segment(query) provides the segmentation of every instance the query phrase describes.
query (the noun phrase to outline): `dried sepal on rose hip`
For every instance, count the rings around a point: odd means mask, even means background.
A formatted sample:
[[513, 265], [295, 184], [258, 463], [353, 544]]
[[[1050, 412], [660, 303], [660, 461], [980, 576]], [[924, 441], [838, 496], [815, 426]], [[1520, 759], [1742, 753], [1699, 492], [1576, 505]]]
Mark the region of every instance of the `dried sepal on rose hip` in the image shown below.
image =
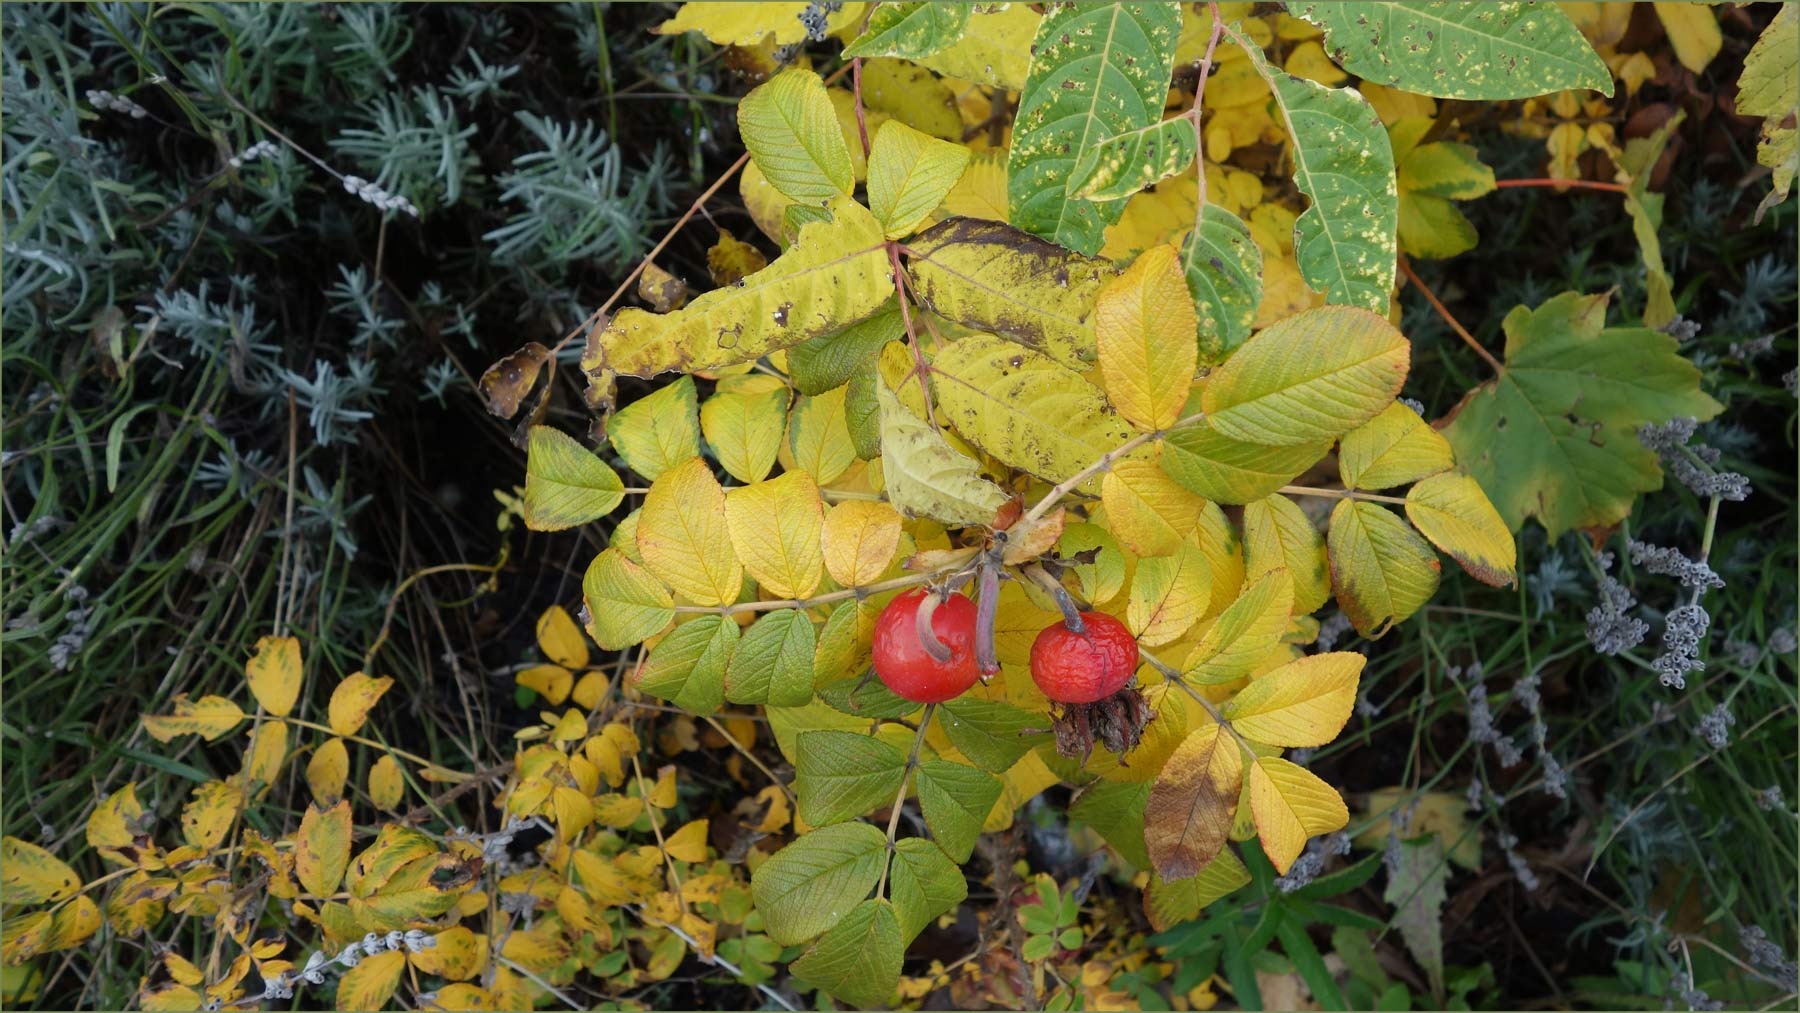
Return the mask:
[[1144, 726], [1155, 717], [1132, 679], [1138, 664], [1138, 644], [1128, 628], [1113, 616], [1097, 612], [1077, 612], [1071, 603], [1064, 608], [1065, 619], [1042, 630], [1033, 643], [1030, 659], [1033, 680], [1052, 703], [1055, 738], [1060, 755], [1085, 763], [1096, 741], [1121, 756], [1139, 744]]
[[902, 698], [919, 703], [940, 703], [961, 695], [979, 679], [980, 669], [976, 654], [977, 607], [968, 597], [957, 593], [943, 593], [927, 589], [913, 589], [895, 597], [876, 620], [872, 646], [873, 666], [878, 679], [891, 691]]

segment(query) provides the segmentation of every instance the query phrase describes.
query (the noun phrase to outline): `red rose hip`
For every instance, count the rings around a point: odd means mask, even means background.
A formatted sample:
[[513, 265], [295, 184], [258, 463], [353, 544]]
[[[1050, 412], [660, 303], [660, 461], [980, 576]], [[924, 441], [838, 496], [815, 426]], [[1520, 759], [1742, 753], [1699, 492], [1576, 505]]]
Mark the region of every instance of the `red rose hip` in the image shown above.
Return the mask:
[[1031, 672], [1036, 684], [1052, 702], [1063, 704], [1091, 704], [1110, 697], [1130, 681], [1138, 665], [1138, 644], [1126, 626], [1114, 617], [1099, 612], [1082, 612], [1079, 616], [1086, 630], [1081, 633], [1073, 632], [1061, 621], [1040, 632], [1033, 644], [1030, 657]]
[[975, 649], [976, 605], [963, 594], [951, 594], [937, 603], [929, 618], [929, 630], [948, 655], [940, 661], [922, 641], [918, 613], [931, 592], [917, 588], [895, 597], [876, 620], [872, 649], [874, 670], [884, 685], [898, 696], [919, 703], [936, 703], [953, 699], [967, 690], [980, 677]]

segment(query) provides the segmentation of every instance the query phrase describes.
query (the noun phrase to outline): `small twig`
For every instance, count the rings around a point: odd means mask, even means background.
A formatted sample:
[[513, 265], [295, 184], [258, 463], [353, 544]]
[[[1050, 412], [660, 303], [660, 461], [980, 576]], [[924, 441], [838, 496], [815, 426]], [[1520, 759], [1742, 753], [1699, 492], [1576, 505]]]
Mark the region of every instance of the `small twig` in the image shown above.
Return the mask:
[[1552, 187], [1559, 188], [1568, 187], [1613, 192], [1624, 194], [1630, 192], [1626, 186], [1616, 183], [1575, 179], [1533, 178], [1496, 180], [1495, 185], [1496, 189], [1534, 187]]
[[926, 707], [921, 717], [891, 810], [890, 818], [886, 833], [887, 853], [876, 896], [886, 896], [886, 886], [891, 870], [899, 821], [904, 807], [908, 781], [917, 765], [924, 740], [936, 707], [936, 703], [929, 703]]
[[1290, 485], [1280, 487], [1277, 491], [1283, 494], [1320, 497], [1338, 499], [1353, 499], [1387, 503], [1405, 506], [1407, 502], [1406, 498], [1369, 493], [1358, 490], [1337, 489]]
[[1109, 470], [1116, 461], [1151, 441], [1165, 437], [1171, 432], [1197, 422], [1203, 417], [1203, 413], [1196, 413], [1177, 421], [1167, 428], [1141, 433], [1100, 457], [1089, 465], [1051, 489], [1016, 523], [1015, 527], [1023, 529], [1040, 519], [1063, 497], [1095, 475]]
[[1212, 24], [1211, 34], [1203, 56], [1198, 64], [1198, 78], [1192, 110], [1193, 125], [1196, 136], [1195, 168], [1197, 179], [1197, 198], [1194, 216], [1194, 242], [1197, 242], [1207, 201], [1207, 183], [1204, 158], [1205, 147], [1202, 129], [1202, 100], [1211, 69], [1216, 48], [1223, 35], [1224, 25], [1216, 2], [1209, 2], [1208, 6]]
[[373, 658], [386, 641], [397, 604], [403, 592], [424, 577], [443, 572], [472, 571], [492, 574], [498, 571], [502, 564], [487, 564], [456, 563], [436, 565], [419, 570], [403, 580], [389, 597], [382, 624], [375, 640], [365, 655], [362, 668], [366, 672], [373, 666]]
[[902, 589], [926, 582], [947, 572], [948, 568], [944, 571], [906, 575], [868, 585], [831, 592], [806, 599], [761, 600], [718, 606], [677, 605], [674, 610], [679, 614], [714, 614], [727, 616], [750, 612], [792, 608], [808, 608], [854, 598], [862, 598], [892, 590]]
[[1413, 270], [1406, 258], [1400, 258], [1399, 265], [1401, 271], [1413, 285], [1417, 287], [1440, 316], [1463, 341], [1467, 344], [1497, 373], [1503, 372], [1503, 364], [1480, 344], [1454, 317], [1434, 293]]
[[906, 293], [906, 277], [900, 261], [900, 245], [890, 241], [887, 245], [896, 291], [896, 298], [901, 311], [903, 324], [914, 363], [912, 374], [917, 377], [922, 392], [927, 421], [933, 429], [937, 429], [929, 380], [930, 367], [924, 360], [911, 314]]

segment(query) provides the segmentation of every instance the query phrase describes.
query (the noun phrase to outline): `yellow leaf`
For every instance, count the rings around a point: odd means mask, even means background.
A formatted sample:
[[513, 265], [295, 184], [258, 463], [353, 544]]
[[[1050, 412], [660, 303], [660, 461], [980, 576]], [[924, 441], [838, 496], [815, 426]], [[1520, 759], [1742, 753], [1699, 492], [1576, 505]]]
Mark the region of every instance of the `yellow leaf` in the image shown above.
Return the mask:
[[396, 811], [402, 799], [404, 790], [404, 778], [399, 763], [390, 755], [382, 754], [371, 767], [368, 776], [368, 792], [375, 805], [385, 811]]
[[1347, 499], [1340, 501], [1331, 514], [1328, 545], [1332, 582], [1340, 606], [1359, 633], [1372, 639], [1383, 635], [1392, 625], [1407, 619], [1428, 601], [1438, 584], [1441, 566], [1430, 546], [1391, 512], [1377, 504]]
[[707, 442], [728, 474], [740, 482], [751, 483], [764, 479], [775, 463], [787, 418], [788, 390], [778, 378], [753, 374], [727, 389], [723, 386], [700, 407], [701, 428]]
[[[696, 31], [712, 42], [721, 45], [754, 46], [770, 37], [779, 45], [790, 45], [807, 40], [807, 29], [799, 16], [810, 6], [804, 2], [769, 2], [750, 4], [735, 2], [698, 2], [682, 3], [674, 16], [651, 30], [660, 36]], [[825, 27], [829, 33], [859, 24], [867, 5], [860, 3], [849, 3], [828, 14]]]
[[816, 396], [798, 398], [791, 414], [785, 450], [792, 456], [790, 470], [796, 469], [810, 473], [819, 485], [829, 485], [843, 475], [857, 458], [854, 444], [850, 436], [846, 414], [847, 387], [840, 386]]
[[90, 939], [98, 930], [102, 922], [99, 906], [89, 896], [81, 896], [55, 910], [51, 924], [43, 942], [41, 952], [55, 952], [76, 947]]
[[1302, 615], [1313, 613], [1329, 599], [1331, 590], [1325, 539], [1302, 509], [1286, 496], [1276, 494], [1245, 504], [1243, 511], [1244, 546], [1246, 570], [1252, 576], [1284, 568], [1293, 588], [1293, 612]]
[[1419, 116], [1435, 118], [1437, 111], [1436, 99], [1365, 81], [1358, 85], [1359, 90], [1375, 110], [1384, 124], [1390, 125], [1406, 117]]
[[333, 804], [343, 797], [345, 783], [348, 777], [349, 761], [347, 749], [342, 739], [332, 738], [317, 747], [306, 769], [306, 778], [315, 800], [321, 804]]
[[202, 784], [193, 790], [191, 799], [183, 809], [181, 821], [184, 840], [207, 853], [217, 848], [224, 840], [244, 803], [244, 795], [242, 789], [225, 782], [215, 781]]
[[1238, 802], [1243, 775], [1243, 758], [1237, 742], [1219, 723], [1208, 721], [1190, 733], [1175, 750], [1153, 784], [1145, 806], [1144, 824], [1145, 844], [1158, 874], [1167, 879], [1181, 879], [1198, 873], [1223, 850]]
[[715, 245], [709, 249], [707, 258], [710, 275], [715, 285], [723, 287], [735, 284], [739, 280], [767, 266], [767, 260], [763, 253], [755, 246], [740, 240], [726, 228], [719, 227], [719, 238]]
[[86, 826], [86, 842], [110, 861], [129, 867], [139, 865], [136, 856], [122, 854], [122, 849], [135, 848], [139, 837], [145, 833], [145, 811], [136, 795], [136, 782], [132, 782], [119, 789], [100, 803], [89, 816]]
[[1279, 873], [1286, 874], [1311, 836], [1334, 832], [1348, 823], [1348, 812], [1338, 792], [1310, 772], [1288, 761], [1273, 757], [1258, 757], [1249, 771], [1249, 799], [1258, 835], [1264, 851]]
[[337, 892], [349, 863], [353, 828], [351, 808], [349, 801], [341, 801], [332, 807], [322, 810], [315, 804], [309, 806], [301, 821], [294, 854], [295, 874], [302, 886], [314, 897], [329, 897]]
[[704, 818], [687, 823], [674, 833], [665, 837], [665, 850], [671, 859], [691, 863], [705, 862], [707, 855], [707, 840], [709, 821]]
[[900, 515], [884, 501], [846, 500], [835, 505], [825, 514], [821, 536], [824, 566], [834, 581], [846, 589], [874, 583], [886, 572], [899, 546], [902, 524]]
[[82, 881], [68, 865], [45, 849], [16, 837], [7, 836], [0, 839], [0, 900], [7, 904], [30, 904], [60, 901], [75, 894], [82, 887]]
[[1224, 706], [1223, 714], [1241, 734], [1252, 740], [1284, 747], [1317, 747], [1335, 740], [1350, 716], [1355, 700], [1359, 677], [1367, 658], [1354, 652], [1335, 652], [1302, 657], [1257, 678]]
[[1289, 74], [1305, 78], [1332, 88], [1349, 78], [1326, 54], [1319, 41], [1304, 41], [1289, 52], [1283, 69]]
[[334, 690], [328, 705], [328, 720], [332, 730], [341, 736], [355, 735], [366, 722], [369, 712], [381, 697], [394, 684], [391, 677], [372, 678], [361, 672], [356, 672], [344, 678]]
[[552, 813], [559, 840], [567, 841], [573, 839], [595, 819], [595, 811], [590, 798], [574, 788], [559, 785], [554, 788], [551, 794]]
[[569, 669], [578, 670], [585, 668], [589, 662], [589, 653], [586, 641], [577, 625], [567, 611], [560, 605], [552, 605], [541, 614], [537, 622], [536, 635], [539, 646], [552, 661]]
[[898, 239], [912, 232], [944, 201], [970, 162], [971, 153], [964, 145], [934, 138], [895, 119], [883, 125], [874, 137], [870, 157], [868, 191], [870, 209], [883, 224], [887, 238]]
[[1722, 40], [1717, 18], [1708, 5], [1700, 3], [1657, 3], [1652, 5], [1681, 64], [1689, 70], [1697, 74], [1704, 70], [1720, 51]]
[[166, 908], [165, 899], [179, 887], [175, 880], [161, 877], [153, 878], [144, 872], [138, 871], [127, 877], [108, 898], [105, 907], [106, 919], [115, 932], [126, 937], [138, 936], [162, 918]]
[[1197, 545], [1190, 541], [1182, 544], [1172, 556], [1141, 559], [1133, 577], [1126, 617], [1128, 627], [1144, 646], [1155, 646], [1178, 639], [1201, 618], [1209, 604], [1212, 574], [1206, 556]]
[[583, 578], [583, 592], [590, 618], [588, 632], [604, 650], [615, 651], [633, 646], [665, 630], [674, 619], [673, 601], [667, 588], [644, 566], [634, 561], [618, 548], [608, 548], [593, 559]]
[[817, 483], [806, 471], [793, 471], [776, 478], [731, 490], [724, 503], [730, 538], [744, 569], [759, 583], [768, 597], [801, 599], [810, 595], [820, 583], [822, 565], [823, 505]]
[[598, 705], [610, 684], [609, 678], [600, 671], [589, 671], [581, 676], [576, 682], [570, 694], [570, 700], [584, 709], [591, 710]]
[[540, 715], [552, 728], [549, 736], [553, 742], [570, 742], [582, 738], [586, 731], [586, 716], [576, 709], [571, 708], [566, 710], [559, 716], [545, 712]]
[[999, 222], [1007, 221], [1008, 203], [1007, 180], [1005, 163], [996, 153], [986, 152], [972, 158], [953, 188], [945, 197], [941, 209], [946, 216], [959, 216]]
[[921, 58], [918, 62], [947, 77], [959, 78], [1011, 91], [1022, 89], [1028, 72], [1031, 44], [1041, 17], [1027, 5], [1014, 3], [997, 10], [972, 13], [960, 39], [949, 47]]
[[336, 1008], [348, 1011], [372, 1011], [384, 1009], [398, 987], [406, 964], [406, 954], [400, 951], [391, 950], [370, 956], [366, 956], [355, 966], [346, 971], [339, 982], [336, 994]]
[[687, 599], [699, 605], [721, 605], [735, 601], [742, 586], [742, 567], [734, 554], [726, 520], [725, 494], [702, 459], [695, 457], [667, 472], [653, 484], [646, 496], [637, 531], [637, 543], [648, 570]]
[[257, 641], [254, 654], [245, 668], [251, 693], [267, 712], [276, 716], [285, 716], [290, 713], [301, 689], [304, 677], [300, 646], [297, 638], [265, 636]]
[[850, 155], [824, 85], [817, 74], [802, 68], [789, 68], [751, 91], [738, 104], [738, 120], [743, 142], [762, 173], [779, 192], [798, 203], [817, 205], [851, 192], [855, 180]]
[[1516, 580], [1516, 549], [1514, 538], [1478, 483], [1464, 472], [1445, 472], [1420, 481], [1407, 492], [1405, 512], [1416, 528], [1477, 579], [1494, 586], [1511, 586]]
[[559, 705], [568, 697], [573, 685], [573, 675], [559, 664], [539, 664], [518, 672], [515, 677], [517, 684], [540, 694], [552, 706]]
[[453, 981], [466, 981], [481, 973], [487, 962], [487, 941], [485, 935], [479, 935], [462, 926], [455, 926], [434, 935], [435, 945], [408, 955], [409, 962], [420, 972]]
[[1245, 677], [1279, 642], [1288, 625], [1292, 609], [1292, 584], [1284, 568], [1261, 574], [1211, 625], [1182, 665], [1183, 678], [1198, 684], [1223, 684]]
[[1378, 490], [1406, 484], [1449, 469], [1454, 465], [1453, 454], [1447, 440], [1423, 420], [1418, 413], [1405, 405], [1395, 402], [1372, 419], [1346, 434], [1341, 441], [1338, 455], [1340, 474], [1347, 488]]
[[288, 748], [289, 728], [283, 721], [266, 721], [246, 733], [252, 744], [245, 757], [242, 779], [247, 788], [251, 782], [262, 782], [264, 792], [274, 783], [285, 760]]
[[1018, 808], [1047, 788], [1060, 782], [1060, 778], [1053, 772], [1036, 751], [1027, 753], [1001, 776], [1003, 792], [983, 823], [983, 833], [996, 832], [1009, 827]]
[[692, 377], [683, 376], [615, 412], [607, 426], [608, 439], [630, 468], [652, 482], [666, 472], [700, 453], [700, 429], [696, 388]]
[[1094, 315], [1097, 348], [1106, 394], [1124, 417], [1142, 432], [1166, 429], [1178, 419], [1187, 399], [1197, 357], [1195, 309], [1174, 246], [1163, 244], [1147, 248], [1124, 273], [1104, 284], [1097, 294]]
[[1205, 502], [1174, 481], [1159, 463], [1142, 460], [1124, 460], [1114, 465], [1102, 479], [1102, 498], [1108, 523], [1125, 547], [1140, 557], [1173, 555], [1196, 528]]
[[1217, 503], [1206, 503], [1193, 539], [1205, 554], [1211, 575], [1211, 597], [1202, 614], [1202, 620], [1218, 615], [1236, 600], [1243, 586], [1246, 574], [1242, 544], [1237, 532]]
[[[475, 985], [464, 982], [454, 982], [437, 991], [435, 1000], [421, 1008], [448, 1011], [487, 1011], [500, 1009], [499, 1000], [491, 993]], [[515, 1004], [512, 1008], [523, 1008]], [[415, 963], [419, 955], [414, 955]]]
[[646, 800], [652, 805], [660, 809], [674, 808], [677, 800], [676, 789], [676, 768], [671, 764], [659, 768], [657, 780], [654, 785], [649, 787]]
[[203, 696], [199, 701], [191, 701], [186, 694], [178, 694], [171, 702], [172, 714], [164, 716], [143, 716], [142, 721], [146, 732], [159, 742], [168, 742], [178, 735], [198, 734], [208, 741], [215, 741], [231, 730], [246, 717], [237, 704], [226, 698], [214, 695]]
[[1336, 304], [1298, 313], [1252, 336], [1209, 378], [1200, 401], [1210, 424], [1223, 436], [1252, 443], [1287, 447], [1335, 438], [1375, 416], [1394, 400], [1406, 376], [1410, 360], [1410, 342], [1386, 320], [1368, 310]]
[[645, 812], [643, 799], [634, 795], [606, 794], [597, 797], [594, 801], [594, 818], [602, 825], [616, 829], [631, 827]]

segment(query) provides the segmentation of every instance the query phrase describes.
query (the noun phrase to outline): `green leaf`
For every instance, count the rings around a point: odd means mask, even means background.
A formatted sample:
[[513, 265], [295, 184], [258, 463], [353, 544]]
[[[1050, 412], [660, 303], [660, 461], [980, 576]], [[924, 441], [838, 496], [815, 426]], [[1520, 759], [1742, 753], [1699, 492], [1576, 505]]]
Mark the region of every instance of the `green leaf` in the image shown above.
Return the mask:
[[887, 1006], [897, 987], [904, 954], [903, 938], [895, 910], [888, 901], [876, 898], [863, 901], [820, 939], [813, 948], [789, 966], [792, 974], [855, 1008], [870, 1009]]
[[530, 428], [524, 506], [526, 525], [534, 530], [551, 531], [578, 526], [610, 513], [623, 499], [623, 483], [615, 472], [577, 440], [551, 427], [538, 425]]
[[1338, 454], [1339, 473], [1347, 489], [1377, 490], [1404, 485], [1449, 469], [1454, 465], [1453, 453], [1447, 441], [1408, 406], [1395, 402], [1372, 419], [1346, 434], [1341, 441]]
[[704, 615], [679, 625], [652, 649], [649, 657], [633, 677], [633, 687], [641, 692], [664, 699], [696, 714], [708, 714], [718, 710], [723, 701], [725, 672], [739, 638], [739, 626], [724, 615]]
[[1443, 431], [1463, 468], [1477, 480], [1509, 527], [1516, 531], [1535, 516], [1553, 540], [1569, 529], [1613, 525], [1629, 514], [1635, 494], [1660, 489], [1662, 478], [1656, 455], [1638, 442], [1638, 428], [1678, 417], [1712, 418], [1722, 407], [1699, 389], [1700, 372], [1679, 354], [1677, 339], [1645, 328], [1604, 327], [1608, 296], [1564, 293], [1536, 308], [1517, 307], [1505, 317], [1505, 365], [1499, 376], [1468, 393]]
[[725, 698], [733, 703], [781, 706], [800, 706], [809, 702], [812, 694], [814, 656], [816, 640], [811, 618], [800, 609], [781, 609], [772, 611], [754, 623], [743, 636], [726, 670], [724, 689]]
[[788, 370], [796, 390], [803, 395], [816, 396], [846, 383], [859, 367], [871, 362], [884, 345], [904, 338], [903, 320], [899, 308], [891, 303], [883, 311], [840, 332], [811, 339], [789, 349], [787, 355]]
[[1303, 2], [1289, 5], [1293, 14], [1313, 22], [1325, 31], [1327, 49], [1343, 68], [1362, 79], [1422, 95], [1465, 100], [1522, 99], [1564, 90], [1586, 88], [1613, 95], [1613, 77], [1607, 66], [1557, 4], [1545, 2], [1509, 3], [1413, 2]]
[[972, 153], [967, 147], [927, 135], [897, 120], [890, 120], [877, 130], [869, 159], [867, 191], [871, 210], [883, 224], [887, 238], [896, 239], [909, 234], [938, 208], [968, 166]]
[[1153, 928], [1161, 932], [1198, 916], [1205, 907], [1249, 883], [1252, 878], [1240, 859], [1228, 848], [1222, 851], [1195, 875], [1171, 882], [1153, 874], [1150, 884], [1145, 893], [1145, 912]]
[[1764, 116], [1757, 152], [1758, 163], [1772, 170], [1772, 189], [1756, 209], [1754, 223], [1759, 223], [1767, 209], [1785, 201], [1800, 163], [1800, 133], [1790, 120], [1800, 108], [1800, 66], [1792, 57], [1800, 41], [1800, 10], [1784, 4], [1746, 57], [1738, 84], [1736, 111], [1741, 116]]
[[610, 442], [631, 469], [652, 482], [668, 469], [700, 454], [700, 431], [696, 389], [692, 377], [682, 377], [618, 410], [608, 422], [607, 432]]
[[1443, 995], [1444, 976], [1442, 909], [1445, 901], [1449, 867], [1443, 852], [1443, 843], [1435, 834], [1424, 839], [1400, 842], [1398, 861], [1390, 869], [1383, 899], [1395, 907], [1394, 921], [1414, 958], [1426, 972], [1433, 995]]
[[835, 710], [857, 717], [873, 720], [904, 717], [919, 711], [923, 705], [896, 695], [876, 678], [850, 678], [834, 682], [818, 689], [818, 696]]
[[966, 696], [940, 705], [936, 713], [941, 727], [953, 746], [971, 761], [989, 771], [1003, 774], [1025, 753], [1049, 738], [1047, 717], [1004, 703]]
[[1482, 163], [1473, 146], [1447, 141], [1419, 144], [1436, 121], [1423, 115], [1400, 118], [1388, 130], [1398, 170], [1400, 248], [1410, 256], [1424, 258], [1447, 258], [1474, 248], [1479, 238], [1474, 226], [1450, 200], [1467, 200], [1482, 196], [1496, 189], [1491, 168]]
[[1311, 204], [1295, 222], [1296, 258], [1306, 285], [1325, 294], [1328, 303], [1359, 306], [1379, 314], [1386, 313], [1395, 276], [1398, 217], [1398, 197], [1393, 156], [1387, 134], [1373, 108], [1353, 89], [1327, 87], [1273, 68], [1254, 43], [1243, 44], [1256, 69], [1270, 85], [1288, 128], [1295, 183]]
[[1212, 374], [1201, 396], [1201, 405], [1211, 426], [1228, 438], [1253, 443], [1288, 447], [1335, 439], [1380, 413], [1399, 394], [1410, 364], [1410, 342], [1384, 318], [1361, 308], [1328, 305], [1296, 313], [1259, 332]]
[[[1015, 92], [1024, 85], [1029, 69], [1031, 40], [1041, 18], [1027, 3], [988, 4], [992, 12], [984, 12], [979, 4], [972, 13], [959, 41], [941, 51], [919, 58], [918, 62], [946, 77], [956, 78]], [[952, 5], [933, 3], [934, 7]]]
[[1341, 609], [1360, 635], [1374, 640], [1394, 625], [1405, 620], [1426, 603], [1436, 589], [1442, 567], [1430, 545], [1389, 510], [1376, 503], [1344, 499], [1332, 511], [1327, 541], [1333, 588]]
[[1084, 151], [1071, 172], [1066, 189], [1069, 198], [1096, 201], [1118, 201], [1181, 172], [1193, 164], [1198, 151], [1198, 144], [1191, 119], [1178, 117], [1109, 137]]
[[1054, 243], [1090, 255], [1100, 251], [1105, 227], [1118, 221], [1125, 202], [1100, 203], [1067, 197], [1067, 183], [1083, 154], [1109, 138], [1150, 126], [1160, 121], [1181, 26], [1179, 6], [1169, 3], [1068, 4], [1048, 11], [1040, 23], [1031, 47], [1031, 69], [1020, 95], [1008, 165], [1008, 192], [1013, 224]]
[[1279, 447], [1273, 447], [1237, 440], [1221, 435], [1204, 417], [1200, 422], [1179, 428], [1165, 439], [1161, 466], [1177, 483], [1205, 499], [1224, 504], [1242, 504], [1257, 500], [1288, 484], [1325, 456], [1330, 450], [1329, 440]]
[[936, 845], [922, 838], [913, 837], [897, 842], [890, 874], [889, 893], [904, 943], [909, 942], [936, 918], [958, 906], [967, 896], [967, 881], [958, 866]]
[[876, 389], [880, 410], [883, 473], [888, 499], [896, 509], [913, 516], [930, 517], [949, 524], [969, 525], [993, 523], [997, 509], [1007, 501], [1007, 495], [996, 485], [981, 476], [977, 462], [953, 449], [940, 433], [905, 407], [886, 385], [876, 381]]
[[[973, 335], [948, 344], [932, 359], [932, 384], [939, 408], [939, 422], [947, 422], [974, 445], [1008, 465], [1050, 482], [1065, 480], [1131, 438], [1133, 431], [1111, 406], [1100, 388], [1055, 361], [992, 335]], [[1097, 477], [1082, 486], [1092, 494], [1100, 491]]]
[[792, 67], [751, 91], [738, 104], [738, 124], [746, 148], [768, 182], [785, 197], [803, 204], [818, 205], [840, 195], [849, 195], [854, 185], [853, 165], [839, 123], [822, 80], [810, 70]]
[[893, 803], [906, 772], [906, 755], [894, 746], [865, 734], [833, 730], [803, 732], [798, 736], [795, 787], [800, 818], [817, 827], [856, 818], [876, 807]]
[[882, 384], [875, 361], [869, 360], [853, 373], [846, 387], [844, 407], [845, 421], [856, 456], [863, 460], [872, 460], [882, 454], [880, 400], [877, 390]]
[[1262, 296], [1263, 254], [1243, 220], [1219, 204], [1208, 203], [1203, 210], [1199, 233], [1190, 231], [1180, 246], [1181, 260], [1189, 291], [1195, 303], [1201, 362], [1208, 364], [1220, 362], [1249, 337]]
[[1151, 865], [1144, 837], [1144, 811], [1152, 783], [1148, 780], [1135, 783], [1099, 780], [1082, 789], [1069, 807], [1069, 816], [1092, 827], [1113, 849], [1120, 857], [1138, 869], [1149, 869]]
[[762, 914], [768, 937], [785, 946], [800, 944], [839, 923], [878, 883], [886, 856], [887, 840], [882, 831], [866, 823], [854, 822], [821, 828], [800, 837], [757, 867], [752, 877], [752, 891], [756, 909]]
[[971, 218], [951, 218], [923, 232], [908, 243], [908, 272], [920, 301], [934, 313], [972, 329], [995, 334], [1042, 353], [1070, 369], [1085, 370], [1097, 356], [1093, 317], [1097, 292], [1119, 272], [1109, 262], [1071, 252], [1003, 223]]
[[920, 764], [915, 780], [920, 805], [928, 828], [938, 844], [955, 862], [967, 861], [988, 815], [1002, 794], [1002, 785], [996, 778], [979, 769], [947, 761], [933, 760]]
[[646, 569], [616, 548], [609, 548], [598, 554], [589, 565], [582, 582], [584, 598], [590, 618], [587, 632], [603, 650], [622, 650], [634, 646], [667, 628], [675, 616], [673, 599], [667, 587]]
[[924, 2], [880, 3], [871, 14], [865, 32], [843, 49], [844, 57], [876, 57], [885, 56], [916, 60], [935, 54], [959, 41], [968, 25], [970, 10], [969, 5]]

